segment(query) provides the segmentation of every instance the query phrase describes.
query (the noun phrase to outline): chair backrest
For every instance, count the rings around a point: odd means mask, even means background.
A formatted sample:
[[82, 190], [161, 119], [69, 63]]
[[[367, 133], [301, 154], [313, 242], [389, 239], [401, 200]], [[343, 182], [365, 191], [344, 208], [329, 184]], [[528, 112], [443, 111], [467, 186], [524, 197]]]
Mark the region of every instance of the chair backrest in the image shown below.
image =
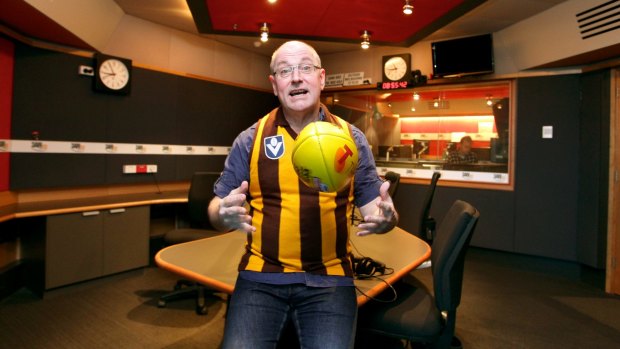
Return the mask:
[[209, 203], [214, 196], [214, 185], [221, 173], [217, 172], [197, 172], [193, 174], [190, 185], [188, 196], [188, 211], [190, 223], [197, 228], [209, 229], [213, 229], [209, 222], [207, 210]]
[[464, 201], [456, 200], [439, 225], [436, 238], [433, 242], [431, 255], [434, 287], [436, 306], [442, 311], [455, 311], [460, 302], [464, 267], [464, 257], [479, 217], [479, 212], [471, 205]]
[[420, 224], [419, 233], [421, 238], [428, 242], [432, 241], [434, 238], [436, 221], [430, 216], [430, 211], [434, 195], [438, 180], [441, 176], [441, 172], [434, 172], [432, 176], [430, 185], [423, 203], [423, 209], [421, 213], [420, 220]]
[[388, 192], [388, 193], [392, 199], [395, 197], [396, 193], [399, 183], [401, 175], [399, 173], [391, 171], [387, 171], [384, 176], [386, 180], [390, 181], [390, 186]]

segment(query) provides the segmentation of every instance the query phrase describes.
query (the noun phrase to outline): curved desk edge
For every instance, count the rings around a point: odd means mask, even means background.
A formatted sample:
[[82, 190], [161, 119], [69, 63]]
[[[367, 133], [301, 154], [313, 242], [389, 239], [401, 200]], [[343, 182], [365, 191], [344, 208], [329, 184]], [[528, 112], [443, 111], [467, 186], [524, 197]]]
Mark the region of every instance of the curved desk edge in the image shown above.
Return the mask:
[[196, 282], [198, 282], [208, 287], [228, 294], [232, 294], [234, 289], [234, 285], [229, 284], [184, 268], [178, 266], [174, 264], [166, 262], [165, 260], [161, 258], [160, 253], [155, 256], [155, 261], [158, 266], [163, 269], [179, 275], [180, 276]]
[[187, 202], [187, 190], [175, 190], [159, 193], [155, 192], [114, 195], [45, 201], [20, 203], [15, 196], [10, 200], [3, 201], [0, 205], [0, 223], [14, 219], [32, 217], [53, 215], [88, 211], [95, 210], [101, 210], [137, 206], [174, 203], [183, 203]]
[[[156, 264], [163, 269], [227, 294], [232, 294], [238, 273], [237, 266], [245, 247], [246, 238], [245, 234], [237, 232], [232, 232], [199, 240], [169, 246], [159, 251], [155, 257]], [[394, 273], [376, 278], [363, 280], [355, 280], [355, 284], [362, 294], [358, 294], [357, 301], [359, 307], [389, 287], [387, 283], [392, 284], [413, 270], [429, 258], [431, 253], [431, 248], [426, 242], [399, 228], [393, 230], [386, 234], [361, 237], [355, 236], [355, 228], [351, 232], [351, 242], [354, 247], [352, 251], [360, 251], [364, 255], [383, 262], [389, 267], [394, 268]], [[403, 253], [394, 253], [399, 251]]]

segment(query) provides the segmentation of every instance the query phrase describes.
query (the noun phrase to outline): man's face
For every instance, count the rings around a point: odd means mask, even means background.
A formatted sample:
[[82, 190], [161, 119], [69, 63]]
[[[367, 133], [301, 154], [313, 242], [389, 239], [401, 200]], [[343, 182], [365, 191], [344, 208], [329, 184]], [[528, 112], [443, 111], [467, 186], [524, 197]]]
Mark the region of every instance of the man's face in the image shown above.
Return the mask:
[[[269, 77], [272, 84], [273, 90], [278, 97], [283, 108], [287, 110], [299, 112], [315, 110], [319, 102], [321, 90], [323, 89], [325, 80], [325, 70], [320, 68], [315, 68], [318, 64], [313, 57], [312, 53], [308, 47], [302, 44], [293, 43], [281, 48], [277, 54], [274, 67], [276, 73], [287, 67], [295, 67], [289, 77], [282, 77], [278, 74]], [[311, 65], [312, 67], [308, 73], [300, 72], [299, 65]]]
[[471, 150], [471, 142], [467, 141], [463, 141], [461, 144], [460, 149], [461, 153], [466, 154], [468, 154]]

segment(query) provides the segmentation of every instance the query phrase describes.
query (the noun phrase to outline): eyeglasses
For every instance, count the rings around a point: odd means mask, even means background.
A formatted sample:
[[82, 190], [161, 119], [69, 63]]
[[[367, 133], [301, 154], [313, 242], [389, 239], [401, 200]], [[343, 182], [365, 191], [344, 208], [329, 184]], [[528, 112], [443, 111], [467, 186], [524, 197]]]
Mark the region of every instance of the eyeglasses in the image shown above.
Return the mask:
[[274, 72], [273, 71], [273, 75], [283, 79], [287, 78], [292, 75], [293, 71], [296, 70], [303, 74], [310, 74], [316, 70], [314, 69], [321, 69], [321, 67], [315, 65], [309, 64], [298, 64], [300, 65], [284, 67]]

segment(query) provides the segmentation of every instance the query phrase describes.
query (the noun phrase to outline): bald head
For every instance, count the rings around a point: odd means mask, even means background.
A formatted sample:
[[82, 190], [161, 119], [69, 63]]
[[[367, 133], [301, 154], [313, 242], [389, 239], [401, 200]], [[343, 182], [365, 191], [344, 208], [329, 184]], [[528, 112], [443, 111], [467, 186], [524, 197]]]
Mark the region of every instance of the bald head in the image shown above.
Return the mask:
[[272, 55], [270, 64], [270, 68], [271, 72], [275, 72], [277, 61], [281, 52], [287, 50], [304, 49], [310, 52], [313, 60], [313, 64], [321, 68], [321, 61], [319, 56], [315, 49], [311, 46], [304, 42], [300, 41], [288, 41], [283, 44], [276, 49]]

